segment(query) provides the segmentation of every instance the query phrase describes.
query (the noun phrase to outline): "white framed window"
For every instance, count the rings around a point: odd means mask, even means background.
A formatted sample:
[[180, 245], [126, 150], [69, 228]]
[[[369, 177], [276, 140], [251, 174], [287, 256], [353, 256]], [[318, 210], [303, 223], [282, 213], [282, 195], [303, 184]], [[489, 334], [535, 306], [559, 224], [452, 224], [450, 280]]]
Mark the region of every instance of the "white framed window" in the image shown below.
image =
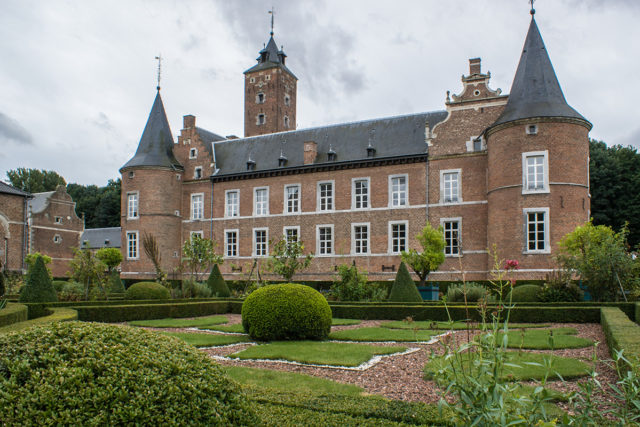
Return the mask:
[[300, 212], [300, 187], [299, 183], [294, 185], [285, 185], [284, 189], [285, 199], [284, 213], [291, 214]]
[[260, 187], [258, 188], [254, 188], [254, 216], [264, 216], [269, 214], [268, 203], [269, 205], [269, 194], [268, 187]]
[[139, 259], [138, 244], [138, 231], [130, 231], [126, 233], [127, 249], [127, 258], [132, 260]]
[[63, 218], [59, 216], [55, 216], [54, 219], [54, 223], [57, 224], [62, 224]]
[[390, 221], [389, 224], [389, 247], [388, 252], [394, 254], [398, 254], [402, 252], [407, 250], [407, 245], [408, 221]]
[[530, 152], [522, 153], [523, 184], [522, 194], [538, 193], [549, 193], [548, 164], [548, 150], [544, 151]]
[[369, 240], [370, 240], [370, 223], [353, 223], [352, 226], [352, 254], [369, 254], [370, 248]]
[[259, 104], [263, 104], [265, 101], [265, 94], [261, 92], [256, 95], [256, 103]]
[[139, 202], [138, 198], [139, 196], [138, 192], [133, 192], [131, 193], [127, 193], [127, 219], [137, 219], [139, 216], [139, 209], [138, 211]]
[[408, 175], [395, 175], [389, 177], [389, 207], [403, 207], [408, 205]]
[[201, 229], [200, 231], [191, 231], [190, 234], [190, 240], [194, 240], [196, 238], [204, 239], [204, 233]]
[[250, 83], [255, 83], [255, 77], [250, 77]]
[[204, 217], [204, 193], [197, 193], [195, 194], [191, 194], [191, 220], [202, 220]]
[[239, 216], [239, 190], [225, 190], [225, 217], [235, 217]]
[[326, 256], [334, 254], [334, 224], [323, 224], [316, 226], [316, 231], [317, 251], [318, 256]]
[[334, 207], [334, 181], [330, 181], [326, 182], [319, 182], [317, 188], [317, 211], [333, 211]]
[[266, 75], [265, 76], [265, 80], [270, 80], [271, 78], [272, 77], [268, 74]]
[[194, 172], [194, 179], [201, 179], [203, 175], [202, 174], [202, 167], [198, 166], [199, 167], [195, 167]]
[[229, 229], [225, 231], [225, 257], [238, 257], [238, 229]]
[[253, 256], [268, 256], [268, 228], [253, 228]]
[[462, 202], [461, 191], [461, 169], [452, 169], [448, 170], [440, 170], [440, 191], [441, 203], [458, 203]]
[[284, 98], [284, 102], [286, 106], [289, 106], [290, 104], [290, 96], [286, 94], [285, 94]]
[[62, 239], [60, 235], [56, 234], [55, 236], [54, 234], [53, 241], [54, 243], [59, 244], [62, 242]]
[[457, 257], [461, 255], [460, 241], [461, 231], [461, 218], [441, 218], [440, 223], [442, 227], [445, 241], [444, 253], [446, 257]]
[[285, 239], [288, 244], [290, 243], [294, 243], [299, 241], [300, 230], [300, 226], [288, 226], [283, 228], [283, 234]]
[[549, 236], [550, 232], [549, 225], [549, 208], [525, 208], [523, 210], [525, 230], [525, 253], [550, 253], [550, 240]]
[[354, 178], [352, 181], [352, 209], [366, 209], [370, 208], [370, 199], [369, 194], [370, 182], [369, 178]]
[[529, 135], [536, 135], [538, 132], [538, 128], [537, 124], [528, 124], [530, 125], [526, 125], [525, 130], [526, 134]]
[[258, 114], [257, 119], [256, 125], [261, 125], [265, 124], [266, 121], [265, 114]]
[[197, 157], [198, 153], [197, 148], [191, 148], [189, 151], [189, 159], [197, 159]]
[[289, 128], [290, 124], [289, 123], [289, 117], [285, 115], [283, 119], [284, 126], [285, 128]]

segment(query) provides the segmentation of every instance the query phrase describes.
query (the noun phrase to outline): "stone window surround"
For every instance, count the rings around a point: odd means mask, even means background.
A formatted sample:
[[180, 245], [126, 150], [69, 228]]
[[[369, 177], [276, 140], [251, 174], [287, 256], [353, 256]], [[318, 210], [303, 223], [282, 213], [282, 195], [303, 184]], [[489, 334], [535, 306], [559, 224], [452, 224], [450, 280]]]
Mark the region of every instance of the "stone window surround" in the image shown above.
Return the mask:
[[[265, 216], [269, 215], [269, 186], [262, 186], [260, 187], [254, 187], [253, 190], [253, 216]], [[265, 201], [258, 201], [258, 191], [265, 191]], [[259, 206], [265, 210], [263, 212], [261, 208], [259, 211]], [[264, 204], [264, 206], [258, 204], [259, 202]]]
[[[191, 214], [190, 216], [192, 220], [204, 220], [204, 193], [192, 193], [190, 197]], [[199, 203], [197, 202], [199, 198]]]
[[[295, 184], [285, 184], [284, 189], [283, 214], [296, 214], [301, 212], [301, 184], [297, 183]], [[288, 189], [291, 188], [297, 188], [296, 203], [297, 209], [289, 211], [289, 198]]]
[[445, 254], [445, 257], [451, 257], [456, 258], [462, 256], [461, 239], [462, 229], [462, 217], [448, 217], [446, 218], [440, 218], [440, 224], [443, 229], [443, 232], [445, 232], [445, 223], [457, 223], [457, 253], [453, 253], [447, 254], [447, 243], [445, 237], [445, 246], [444, 250]]
[[[400, 254], [402, 250], [406, 251], [408, 248], [408, 243], [409, 221], [407, 220], [396, 220], [388, 222], [388, 254]], [[394, 243], [393, 228], [394, 225], [404, 225], [404, 242], [403, 244], [404, 248], [397, 251], [393, 250]]]
[[[370, 243], [371, 237], [371, 227], [369, 222], [364, 222], [360, 223], [351, 223], [351, 254], [355, 256], [362, 255], [369, 255], [371, 252], [371, 247]], [[356, 227], [366, 227], [366, 239], [359, 239], [366, 242], [366, 251], [356, 252], [357, 245], [356, 244], [357, 239], [356, 236]]]
[[133, 191], [131, 192], [127, 192], [127, 220], [139, 219], [139, 191]]
[[[331, 256], [334, 254], [334, 224], [317, 224], [316, 227], [316, 252], [318, 257], [322, 257]], [[324, 228], [330, 229], [330, 240], [324, 240], [328, 242], [331, 250], [323, 254], [321, 251], [321, 243], [320, 230]]]
[[295, 230], [296, 232], [296, 242], [298, 242], [301, 240], [300, 237], [300, 226], [284, 226], [283, 229], [283, 235], [284, 239], [288, 242], [288, 238], [287, 233], [290, 230]]
[[[239, 229], [225, 229], [224, 232], [225, 240], [224, 257], [235, 257], [239, 256], [239, 238], [238, 240], [239, 233]], [[234, 237], [234, 241], [231, 243], [229, 238], [232, 234]], [[231, 248], [235, 252], [234, 256], [229, 254]]]
[[[238, 217], [240, 212], [239, 208], [240, 198], [240, 189], [230, 189], [225, 191], [225, 204], [224, 217], [227, 218]], [[233, 194], [234, 192], [236, 196], [235, 198], [235, 202], [232, 206], [230, 203], [230, 194]], [[232, 209], [232, 213], [236, 213], [231, 215], [230, 214], [230, 208], [234, 206], [235, 204], [235, 209]]]
[[[317, 212], [333, 212], [335, 209], [335, 180], [329, 180], [325, 181], [321, 181], [317, 182]], [[321, 194], [321, 185], [331, 184], [331, 195], [324, 198], [328, 201], [324, 205], [329, 205], [330, 203], [330, 208], [326, 209], [322, 209], [322, 200], [323, 198]]]
[[[354, 210], [366, 210], [371, 208], [370, 185], [370, 177], [361, 177], [357, 178], [352, 178], [351, 188], [352, 198], [351, 208]], [[366, 204], [365, 206], [357, 207], [357, 199], [358, 195], [356, 193], [356, 183], [362, 181], [366, 182], [366, 193], [362, 194], [365, 196]]]
[[[253, 228], [252, 232], [253, 238], [253, 245], [252, 256], [257, 257], [267, 257], [269, 253], [269, 229], [266, 227], [256, 227], [258, 228]], [[264, 253], [258, 254], [258, 248], [257, 233], [260, 232], [264, 232], [264, 242], [259, 242], [263, 245]]]
[[132, 231], [126, 231], [127, 257], [128, 260], [139, 260], [139, 233], [136, 229]]
[[[540, 207], [536, 208], [523, 208], [523, 219], [524, 245], [523, 254], [548, 254], [551, 252], [550, 241], [550, 220], [549, 207]], [[544, 245], [544, 249], [529, 249], [529, 225], [528, 214], [532, 213], [544, 213], [543, 225], [544, 241], [542, 242]]]
[[[548, 149], [543, 151], [526, 152], [522, 153], [522, 194], [533, 194], [550, 193], [549, 182]], [[528, 179], [527, 181], [528, 169], [527, 161], [529, 158], [543, 156], [543, 184], [542, 188], [536, 189], [528, 189]]]
[[[458, 168], [459, 169], [446, 169], [440, 170], [440, 204], [458, 204], [463, 202], [461, 187], [462, 177], [462, 169]], [[453, 193], [450, 201], [446, 201], [445, 196], [445, 175], [449, 174], [456, 174], [457, 180], [456, 194], [457, 198], [453, 201]]]
[[[388, 206], [391, 208], [403, 208], [409, 206], [409, 179], [408, 174], [395, 174], [393, 175], [389, 175], [388, 180]], [[394, 199], [393, 195], [394, 193], [393, 188], [393, 184], [394, 180], [400, 178], [404, 178], [404, 204], [394, 204]]]

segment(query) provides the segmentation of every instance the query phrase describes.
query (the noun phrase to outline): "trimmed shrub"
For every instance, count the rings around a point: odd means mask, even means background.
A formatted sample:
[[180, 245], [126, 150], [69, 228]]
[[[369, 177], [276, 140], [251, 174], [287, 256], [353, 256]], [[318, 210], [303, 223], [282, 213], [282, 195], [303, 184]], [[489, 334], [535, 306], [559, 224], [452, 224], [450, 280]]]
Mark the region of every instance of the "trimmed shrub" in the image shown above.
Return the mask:
[[466, 291], [466, 303], [478, 302], [481, 298], [488, 298], [490, 293], [487, 288], [474, 282], [468, 282], [466, 285], [462, 283], [449, 285], [447, 292], [447, 302], [465, 302], [465, 289]]
[[[104, 322], [120, 322], [134, 320], [144, 320], [170, 318], [197, 317], [214, 314], [225, 313], [229, 312], [229, 303], [225, 301], [186, 302], [166, 303], [124, 304], [118, 300], [117, 304], [86, 305], [73, 307], [78, 313], [78, 319], [83, 321]], [[240, 312], [239, 308], [236, 313]]]
[[227, 298], [231, 296], [230, 290], [220, 272], [218, 265], [214, 264], [210, 274], [207, 281], [207, 285], [211, 290], [213, 296], [224, 298]]
[[574, 283], [561, 284], [559, 285], [547, 283], [538, 291], [538, 301], [543, 302], [579, 302], [583, 300], [584, 292]]
[[[531, 284], [528, 284], [515, 287], [511, 290], [511, 302], [538, 302], [538, 295], [541, 290], [541, 286]], [[509, 296], [507, 295], [506, 301], [509, 301]]]
[[169, 290], [160, 284], [153, 282], [139, 282], [130, 286], [125, 293], [125, 299], [137, 300], [156, 299], [170, 299], [171, 297]]
[[119, 274], [115, 269], [110, 275], [108, 279], [107, 290], [108, 293], [124, 293], [125, 289]]
[[0, 380], [0, 420], [9, 425], [256, 425], [260, 422], [253, 413], [247, 400], [241, 393], [238, 385], [227, 378], [220, 367], [212, 362], [208, 356], [176, 338], [124, 326], [63, 322], [33, 328], [17, 333], [0, 336], [0, 366], [4, 367]]
[[607, 346], [612, 354], [617, 350], [624, 350], [624, 357], [632, 363], [636, 363], [640, 362], [640, 326], [629, 319], [629, 317], [618, 308], [608, 307], [601, 308], [601, 323], [606, 339]]
[[8, 303], [5, 308], [0, 311], [0, 327], [8, 325], [15, 323], [22, 322], [27, 320], [28, 316], [27, 306], [20, 304]]
[[404, 262], [401, 262], [389, 296], [389, 301], [398, 302], [422, 302], [423, 300], [417, 288], [408, 271]]
[[73, 282], [65, 282], [58, 294], [59, 301], [80, 301], [84, 299], [84, 285], [80, 283], [71, 281]]
[[19, 302], [53, 302], [57, 301], [57, 296], [52, 284], [51, 279], [44, 263], [43, 258], [39, 256], [36, 260], [30, 267], [27, 275], [26, 282], [20, 293]]
[[46, 324], [55, 322], [72, 321], [78, 319], [78, 314], [76, 310], [68, 308], [54, 308], [49, 310], [49, 313], [39, 317], [29, 320], [22, 321], [0, 328], [0, 333], [12, 332], [26, 329], [33, 326]]
[[291, 284], [270, 285], [257, 289], [246, 298], [242, 306], [242, 323], [245, 331], [254, 339], [267, 341], [272, 340], [299, 340], [310, 339], [319, 340], [327, 338], [331, 328], [332, 318], [331, 310], [325, 298], [317, 291], [308, 286], [290, 283]]

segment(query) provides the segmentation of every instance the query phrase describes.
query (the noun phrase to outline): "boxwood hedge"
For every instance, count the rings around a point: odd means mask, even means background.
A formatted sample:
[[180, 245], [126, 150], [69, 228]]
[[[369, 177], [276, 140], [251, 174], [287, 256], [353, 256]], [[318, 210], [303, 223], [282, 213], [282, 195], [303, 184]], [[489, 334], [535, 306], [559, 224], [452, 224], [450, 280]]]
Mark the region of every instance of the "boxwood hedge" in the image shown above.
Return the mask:
[[6, 307], [0, 311], [0, 327], [27, 320], [27, 306], [22, 304], [8, 303]]
[[160, 284], [155, 282], [140, 282], [134, 284], [125, 291], [125, 298], [135, 300], [162, 299], [167, 299], [171, 298], [169, 290]]
[[0, 333], [12, 332], [26, 329], [32, 326], [56, 322], [77, 320], [77, 311], [69, 308], [55, 308], [47, 310], [51, 313], [50, 314], [30, 320], [23, 321], [9, 325], [0, 328]]
[[633, 361], [640, 362], [640, 326], [629, 319], [627, 315], [617, 308], [611, 307], [612, 308], [604, 307], [601, 310], [601, 323], [606, 339], [607, 344], [612, 354], [616, 350], [624, 350], [624, 355], [628, 360]]
[[209, 302], [181, 302], [158, 304], [97, 305], [89, 306], [77, 306], [73, 308], [78, 311], [78, 319], [84, 321], [107, 322], [120, 322], [134, 320], [144, 320], [169, 318], [195, 317], [228, 312], [228, 303], [224, 301], [211, 301]]

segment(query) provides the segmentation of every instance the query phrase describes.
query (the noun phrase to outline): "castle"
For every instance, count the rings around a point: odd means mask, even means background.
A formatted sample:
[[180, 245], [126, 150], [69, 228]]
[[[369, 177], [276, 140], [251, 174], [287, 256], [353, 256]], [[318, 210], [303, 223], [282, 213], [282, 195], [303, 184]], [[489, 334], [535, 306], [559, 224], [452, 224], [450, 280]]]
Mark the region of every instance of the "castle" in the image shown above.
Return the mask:
[[175, 271], [180, 263], [182, 243], [196, 235], [213, 240], [224, 258], [221, 270], [227, 279], [246, 277], [255, 262], [268, 257], [272, 243], [283, 238], [305, 242], [305, 251], [316, 254], [311, 266], [294, 279], [331, 281], [339, 264], [354, 264], [368, 272], [371, 280], [391, 280], [395, 275], [403, 249], [420, 248], [415, 238], [428, 221], [434, 227], [442, 226], [446, 243], [444, 264], [429, 276], [430, 280], [460, 280], [463, 271], [467, 280], [486, 280], [494, 266], [488, 249], [495, 245], [502, 256], [520, 260], [517, 279], [540, 279], [555, 268], [553, 260], [558, 240], [589, 219], [588, 133], [593, 125], [567, 104], [532, 12], [531, 21], [509, 96], [489, 87], [490, 73], [482, 73], [480, 58], [469, 59], [469, 74], [462, 77], [462, 91], [457, 95], [446, 95], [445, 110], [296, 130], [297, 77], [287, 68], [285, 51], [278, 49], [272, 34], [255, 65], [244, 72], [245, 86], [244, 138], [224, 137], [197, 127], [195, 116], [186, 115], [176, 144], [172, 137], [159, 89], [135, 155], [120, 169], [122, 176], [121, 242], [124, 257], [122, 278], [139, 279], [155, 276], [153, 265], [145, 254], [141, 242], [145, 233], [157, 238], [164, 270]]

